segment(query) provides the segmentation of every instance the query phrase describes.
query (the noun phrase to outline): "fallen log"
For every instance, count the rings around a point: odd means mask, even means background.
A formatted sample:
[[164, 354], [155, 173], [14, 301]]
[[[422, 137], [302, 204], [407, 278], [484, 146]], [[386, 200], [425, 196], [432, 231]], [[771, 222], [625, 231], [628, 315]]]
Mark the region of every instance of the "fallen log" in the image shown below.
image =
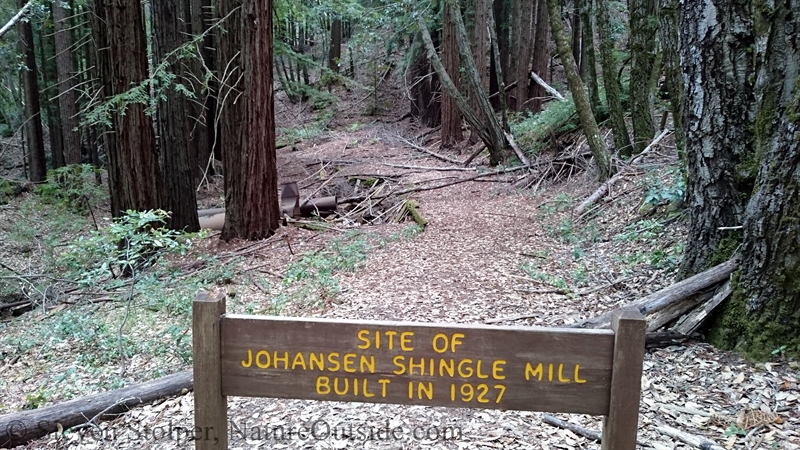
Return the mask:
[[[583, 214], [586, 208], [605, 195], [609, 192], [611, 187], [625, 175], [630, 174], [631, 170], [622, 170], [604, 183], [593, 193], [573, 210], [573, 217], [580, 218]], [[669, 132], [666, 128], [662, 133], [658, 136], [637, 156], [632, 160], [629, 167], [637, 163], [655, 147]]]
[[601, 442], [601, 433], [597, 431], [587, 429], [578, 425], [567, 422], [548, 414], [544, 414], [542, 417], [542, 421], [550, 425], [569, 430], [576, 434], [597, 442]]
[[730, 281], [724, 284], [714, 296], [700, 307], [696, 308], [677, 322], [673, 328], [676, 332], [687, 335], [693, 333], [701, 326], [712, 310], [731, 295], [732, 291]]
[[702, 437], [691, 434], [668, 426], [663, 424], [656, 424], [656, 430], [665, 435], [683, 442], [688, 445], [696, 447], [703, 450], [724, 450], [724, 448], [715, 444], [712, 442]]
[[193, 388], [193, 372], [189, 370], [150, 381], [133, 385], [119, 389], [87, 396], [44, 408], [18, 412], [0, 416], [0, 448], [11, 448], [28, 442], [59, 430], [64, 430], [88, 423], [112, 419], [136, 406], [167, 397], [185, 394]]
[[671, 303], [664, 308], [654, 313], [648, 318], [647, 331], [654, 331], [659, 329], [697, 307], [697, 306], [713, 297], [713, 291], [711, 292], [705, 292], [695, 295], [690, 296], [681, 300]]
[[[715, 285], [724, 281], [738, 268], [741, 256], [737, 255], [729, 260], [706, 271], [681, 281], [626, 305], [621, 308], [628, 309], [636, 309], [646, 316], [661, 310], [674, 303], [695, 295]], [[572, 328], [606, 328], [610, 326], [611, 312], [607, 312], [599, 316], [571, 325]]]

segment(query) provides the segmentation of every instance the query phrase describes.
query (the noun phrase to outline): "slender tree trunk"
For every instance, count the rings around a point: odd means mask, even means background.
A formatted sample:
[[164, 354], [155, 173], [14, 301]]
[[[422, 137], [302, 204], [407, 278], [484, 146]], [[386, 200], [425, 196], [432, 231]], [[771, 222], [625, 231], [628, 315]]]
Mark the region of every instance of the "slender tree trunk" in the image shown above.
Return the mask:
[[55, 49], [60, 112], [60, 120], [64, 145], [63, 150], [66, 164], [81, 164], [81, 157], [80, 132], [78, 128], [78, 116], [77, 93], [75, 89], [75, 73], [71, 45], [72, 40], [70, 34], [66, 13], [61, 1], [52, 2], [55, 36]]
[[[441, 91], [441, 146], [445, 148], [451, 147], [459, 142], [463, 139], [461, 114], [455, 102], [449, 94], [446, 89], [442, 88]], [[443, 10], [443, 36], [442, 57], [445, 70], [450, 76], [457, 89], [459, 89], [459, 69], [460, 61], [456, 42], [455, 31], [449, 16], [449, 8], [444, 7]]]
[[583, 79], [589, 91], [589, 100], [593, 114], [597, 115], [600, 104], [596, 57], [594, 39], [594, 28], [592, 23], [593, 13], [593, 0], [584, 0], [581, 9], [581, 14], [583, 47], [585, 50], [585, 56], [586, 77]]
[[341, 19], [337, 17], [331, 20], [330, 37], [330, 45], [328, 57], [328, 65], [329, 69], [335, 72], [339, 73], [339, 64], [341, 57], [341, 41], [342, 37], [341, 24]]
[[533, 52], [533, 19], [535, 15], [535, 7], [537, 2], [530, 0], [514, 0], [514, 22], [512, 28], [513, 37], [512, 42], [515, 50], [512, 54], [515, 58], [513, 71], [517, 84], [512, 91], [510, 106], [517, 111], [523, 111], [531, 108], [529, 100]]
[[[535, 30], [533, 54], [531, 69], [534, 72], [547, 82], [551, 81], [550, 56], [548, 48], [550, 29], [548, 8], [546, 0], [536, 0], [537, 5], [536, 10], [536, 26]], [[537, 83], [531, 83], [528, 97], [530, 100], [530, 111], [537, 113], [542, 110], [545, 98], [549, 95], [543, 87]], [[527, 78], [530, 80], [530, 73]]]
[[680, 34], [680, 5], [679, 0], [660, 0], [659, 19], [659, 39], [662, 49], [666, 85], [669, 92], [670, 102], [670, 108], [673, 118], [673, 125], [678, 153], [685, 169], [686, 159], [686, 132], [684, 122], [684, 88], [680, 63], [680, 51], [681, 47]]
[[243, 0], [241, 14], [241, 35], [244, 91], [241, 100], [244, 107], [242, 130], [248, 130], [240, 134], [240, 151], [226, 151], [226, 218], [221, 239], [243, 238], [250, 240], [264, 239], [274, 233], [279, 225], [278, 195], [277, 188], [278, 181], [275, 142], [275, 131], [273, 97], [272, 0]]
[[564, 68], [568, 83], [582, 127], [586, 136], [593, 156], [598, 167], [599, 177], [601, 181], [608, 179], [612, 173], [610, 158], [604, 142], [600, 136], [600, 132], [585, 93], [584, 88], [577, 71], [569, 43], [569, 39], [559, 12], [557, 0], [547, 0], [547, 4], [552, 32]]
[[608, 4], [607, 0], [597, 0], [597, 25], [600, 42], [600, 50], [604, 84], [611, 121], [616, 151], [624, 153], [631, 151], [631, 144], [624, 118], [624, 114], [620, 97], [620, 88], [617, 78], [617, 68], [613, 53], [614, 44], [611, 37]]
[[[157, 105], [158, 113], [159, 145], [162, 163], [161, 167], [163, 178], [163, 209], [171, 212], [171, 216], [166, 224], [168, 228], [192, 232], [199, 231], [194, 176], [194, 168], [198, 165], [189, 147], [186, 112], [187, 108], [185, 96], [173, 86], [166, 86]], [[173, 83], [183, 82], [182, 65], [175, 52], [185, 41], [186, 34], [182, 28], [188, 22], [180, 3], [172, 1], [157, 1], [152, 4], [152, 12], [154, 35], [153, 51], [157, 65], [175, 76]]]
[[578, 69], [579, 76], [583, 79], [584, 75], [584, 62], [581, 57], [584, 53], [582, 50], [583, 45], [582, 38], [582, 26], [580, 13], [581, 7], [581, 0], [573, 0], [573, 9], [571, 13], [572, 39], [571, 43], [572, 47], [572, 53]]
[[[199, 54], [196, 59], [192, 60], [190, 67], [194, 77], [192, 84], [194, 88], [193, 91], [196, 97], [191, 103], [192, 116], [189, 123], [190, 135], [190, 148], [195, 160], [193, 169], [197, 180], [201, 178], [210, 157], [214, 141], [214, 126], [213, 122], [215, 101], [213, 79], [204, 82], [206, 73], [204, 66], [210, 71], [214, 71], [213, 56], [213, 33], [208, 33], [203, 40], [197, 43]], [[185, 0], [190, 7], [190, 35], [194, 37], [206, 31], [213, 15], [210, 0]]]
[[[34, 41], [32, 27], [28, 20], [18, 21], [19, 45], [25, 67], [22, 70], [22, 77], [25, 100], [25, 128], [28, 150], [28, 157], [30, 180], [36, 182], [44, 181], [46, 177], [46, 165], [39, 93], [37, 81], [37, 69], [34, 48]], [[19, 0], [17, 5], [21, 8], [27, 4], [27, 0]]]
[[[52, 168], [56, 169], [64, 166], [63, 142], [61, 134], [61, 127], [58, 118], [59, 114], [58, 99], [53, 100], [51, 99], [45, 102], [45, 109], [47, 113], [47, 123], [50, 143]], [[51, 76], [55, 71], [53, 63], [47, 64], [55, 57], [49, 57], [49, 53], [45, 49], [54, 47], [53, 36], [46, 37], [50, 28], [43, 29], [40, 35], [40, 65], [42, 73], [42, 86], [44, 90], [50, 86]]]
[[449, 13], [456, 31], [456, 39], [460, 57], [471, 91], [486, 124], [485, 128], [489, 141], [483, 139], [490, 153], [490, 165], [496, 165], [504, 161], [507, 156], [507, 143], [500, 124], [495, 115], [485, 90], [483, 81], [470, 51], [466, 30], [464, 26], [458, 2], [454, 0], [448, 2]]
[[507, 102], [507, 97], [506, 97], [504, 76], [501, 64], [497, 63], [501, 59], [496, 30], [493, 8], [488, 8], [488, 28], [490, 31], [490, 35], [493, 59], [496, 63], [494, 64], [495, 72], [494, 70], [495, 76], [498, 86], [497, 94], [499, 99], [499, 106], [501, 113], [502, 120], [501, 125], [504, 131], [508, 133]]
[[[112, 120], [112, 134], [108, 136], [114, 143], [107, 146], [108, 168], [112, 216], [118, 217], [128, 210], [146, 210], [159, 208], [161, 204], [161, 180], [156, 151], [155, 139], [152, 121], [144, 112], [145, 106], [137, 103], [130, 103], [122, 111], [114, 114]], [[99, 65], [106, 100], [127, 92], [144, 81], [148, 76], [146, 45], [142, 7], [138, 0], [95, 0], [96, 32]]]
[[692, 243], [685, 251], [680, 276], [690, 276], [729, 258], [741, 240], [740, 232], [718, 229], [742, 225], [746, 197], [751, 193], [757, 167], [752, 150], [753, 84], [752, 36], [742, 36], [753, 27], [750, 0], [705, 0], [683, 3], [682, 38], [682, 57], [684, 78], [687, 82], [686, 102], [688, 171], [687, 200], [690, 216], [688, 242]]
[[631, 110], [634, 140], [632, 148], [626, 148], [620, 153], [624, 156], [640, 153], [653, 139], [655, 132], [653, 118], [653, 93], [651, 87], [651, 75], [656, 61], [655, 48], [657, 24], [654, 20], [656, 11], [656, 0], [630, 0], [630, 21], [631, 71], [630, 88]]

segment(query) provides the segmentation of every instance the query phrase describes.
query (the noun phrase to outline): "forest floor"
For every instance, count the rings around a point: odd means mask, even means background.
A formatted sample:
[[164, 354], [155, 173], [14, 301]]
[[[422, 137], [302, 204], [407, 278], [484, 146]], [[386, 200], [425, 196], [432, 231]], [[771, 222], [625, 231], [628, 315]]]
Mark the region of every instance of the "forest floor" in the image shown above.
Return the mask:
[[[686, 217], [665, 206], [643, 207], [643, 198], [656, 195], [673, 182], [676, 162], [675, 150], [665, 143], [631, 176], [621, 181], [586, 220], [574, 221], [571, 210], [598, 186], [592, 168], [535, 178], [527, 190], [510, 187], [522, 173], [501, 174], [431, 190], [388, 196], [382, 203], [348, 204], [335, 219], [283, 226], [274, 237], [256, 244], [220, 241], [218, 232], [195, 238], [189, 254], [168, 259], [181, 273], [162, 294], [143, 286], [124, 334], [133, 351], [120, 378], [118, 356], [99, 357], [117, 336], [116, 327], [127, 309], [119, 290], [98, 291], [93, 300], [74, 305], [61, 302], [0, 322], [0, 414], [42, 406], [185, 369], [192, 291], [178, 285], [213, 279], [212, 293], [227, 292], [230, 312], [357, 319], [552, 327], [567, 325], [615, 308], [671, 284], [684, 244]], [[780, 359], [756, 364], [698, 341], [648, 351], [645, 356], [639, 431], [640, 447], [657, 450], [694, 448], [670, 436], [666, 426], [700, 437], [725, 449], [800, 449], [800, 373], [796, 362]], [[227, 412], [231, 423], [231, 448], [339, 449], [344, 448], [419, 449], [599, 449], [601, 445], [567, 430], [542, 423], [542, 413], [510, 411], [230, 397]], [[447, 154], [420, 136], [426, 132], [404, 121], [356, 116], [328, 126], [334, 131], [284, 136], [292, 144], [278, 150], [281, 181], [298, 181], [301, 196], [337, 195], [340, 200], [369, 193], [375, 195], [463, 180], [489, 169], [483, 154], [467, 170], [411, 148], [407, 140]], [[191, 448], [178, 428], [193, 426], [193, 393], [135, 409], [94, 429], [43, 437], [26, 448]], [[69, 234], [48, 242], [41, 234], [25, 235], [25, 224], [53, 213], [30, 205], [32, 194], [24, 194], [0, 208], [0, 261], [24, 273], [34, 273], [45, 263], [41, 246], [63, 247], [71, 241]], [[221, 181], [216, 179], [202, 189], [201, 207], [221, 206]], [[289, 428], [332, 427], [329, 436], [275, 435], [275, 427]], [[413, 198], [427, 223], [423, 230], [399, 211], [406, 197]], [[569, 422], [598, 432], [602, 426], [599, 416], [556, 415]], [[401, 430], [402, 439], [386, 439], [385, 428]], [[292, 112], [278, 107], [278, 119], [291, 123]], [[469, 151], [447, 153], [463, 161]], [[97, 317], [106, 318], [109, 327], [99, 326]], [[107, 212], [96, 219], [107, 225]]]

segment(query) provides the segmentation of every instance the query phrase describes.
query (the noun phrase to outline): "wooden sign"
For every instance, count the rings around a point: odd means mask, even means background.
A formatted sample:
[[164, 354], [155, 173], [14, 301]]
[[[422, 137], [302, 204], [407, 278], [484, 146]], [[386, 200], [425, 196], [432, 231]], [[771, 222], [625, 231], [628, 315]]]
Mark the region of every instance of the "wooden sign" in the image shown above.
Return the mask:
[[[645, 321], [637, 311], [615, 312], [614, 331], [391, 322], [311, 319], [259, 316], [225, 315], [224, 298], [212, 299], [202, 292], [194, 302], [195, 381], [196, 425], [215, 424], [218, 431], [226, 423], [225, 396], [267, 397], [457, 407], [467, 407], [592, 414], [620, 418], [606, 421], [602, 448], [633, 449], [635, 445], [644, 341]], [[197, 448], [225, 448], [212, 446], [208, 440], [196, 442]]]

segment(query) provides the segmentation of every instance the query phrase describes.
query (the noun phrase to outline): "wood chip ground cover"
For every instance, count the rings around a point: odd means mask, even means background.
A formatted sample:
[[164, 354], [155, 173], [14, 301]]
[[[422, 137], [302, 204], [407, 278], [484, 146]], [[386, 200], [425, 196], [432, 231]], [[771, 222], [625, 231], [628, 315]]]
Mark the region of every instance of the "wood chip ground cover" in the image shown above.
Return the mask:
[[[539, 183], [536, 192], [511, 190], [508, 183], [474, 181], [411, 195], [428, 223], [423, 233], [413, 233], [411, 222], [364, 225], [354, 217], [329, 222], [327, 231], [285, 227], [265, 243], [220, 243], [214, 234], [197, 242], [188, 256], [172, 261], [186, 271], [229, 263], [230, 284], [215, 288], [230, 294], [230, 310], [246, 313], [274, 313], [338, 318], [554, 326], [570, 324], [618, 306], [671, 284], [685, 233], [685, 220], [663, 214], [649, 216], [641, 202], [647, 193], [671, 181], [668, 169], [675, 158], [667, 148], [647, 162], [652, 167], [620, 182], [587, 220], [573, 223], [570, 210], [597, 186], [590, 173], [578, 173], [570, 179]], [[600, 449], [599, 445], [570, 431], [543, 424], [540, 413], [230, 397], [231, 448], [322, 449], [364, 448], [369, 449]], [[800, 376], [795, 362], [751, 364], [735, 355], [695, 342], [647, 352], [645, 360], [639, 434], [641, 447], [660, 450], [692, 448], [663, 432], [669, 426], [729, 449], [800, 449]], [[342, 177], [320, 191], [346, 197], [358, 190], [347, 176], [391, 177], [394, 187], [408, 188], [446, 177], [450, 180], [469, 177], [470, 172], [403, 169], [397, 165], [449, 167], [446, 163], [413, 150], [396, 140], [397, 129], [377, 123], [346, 134], [332, 134], [280, 150], [279, 164], [283, 180], [305, 180], [301, 196], [309, 194], [334, 173]], [[33, 401], [41, 406], [120, 385], [117, 361], [86, 362], [92, 352], [92, 335], [86, 341], [52, 340], [52, 346], [24, 348], [20, 340], [41, 313], [33, 312], [3, 323], [0, 345], [0, 413], [12, 412]], [[134, 410], [96, 428], [51, 435], [29, 444], [27, 448], [192, 448], [185, 429], [193, 426], [193, 393]], [[187, 368], [186, 362], [172, 352], [141, 352], [129, 359], [124, 384]], [[286, 283], [298, 271], [312, 271], [310, 279], [319, 279], [320, 261], [341, 256], [342, 248], [355, 252], [351, 270], [331, 272], [326, 285]], [[160, 320], [170, 324], [177, 315], [162, 311], [149, 323], [133, 324], [126, 334], [131, 341], [155, 345], [165, 334], [154, 334]], [[32, 264], [34, 251], [19, 249], [22, 238], [0, 250], [3, 261], [20, 269]], [[100, 303], [78, 311], [116, 318], [122, 310], [118, 302]], [[562, 419], [596, 431], [602, 426], [599, 417], [560, 415]], [[7, 237], [19, 205], [0, 209]], [[279, 433], [302, 427], [314, 428], [314, 436]], [[219, 190], [211, 191], [203, 206], [218, 206]], [[386, 428], [400, 430], [401, 439], [387, 438]], [[189, 339], [184, 321], [175, 333]], [[401, 198], [391, 198], [380, 208], [389, 208]], [[191, 298], [185, 297], [173, 307], [186, 307]], [[216, 262], [202, 258], [208, 252], [218, 255]]]

